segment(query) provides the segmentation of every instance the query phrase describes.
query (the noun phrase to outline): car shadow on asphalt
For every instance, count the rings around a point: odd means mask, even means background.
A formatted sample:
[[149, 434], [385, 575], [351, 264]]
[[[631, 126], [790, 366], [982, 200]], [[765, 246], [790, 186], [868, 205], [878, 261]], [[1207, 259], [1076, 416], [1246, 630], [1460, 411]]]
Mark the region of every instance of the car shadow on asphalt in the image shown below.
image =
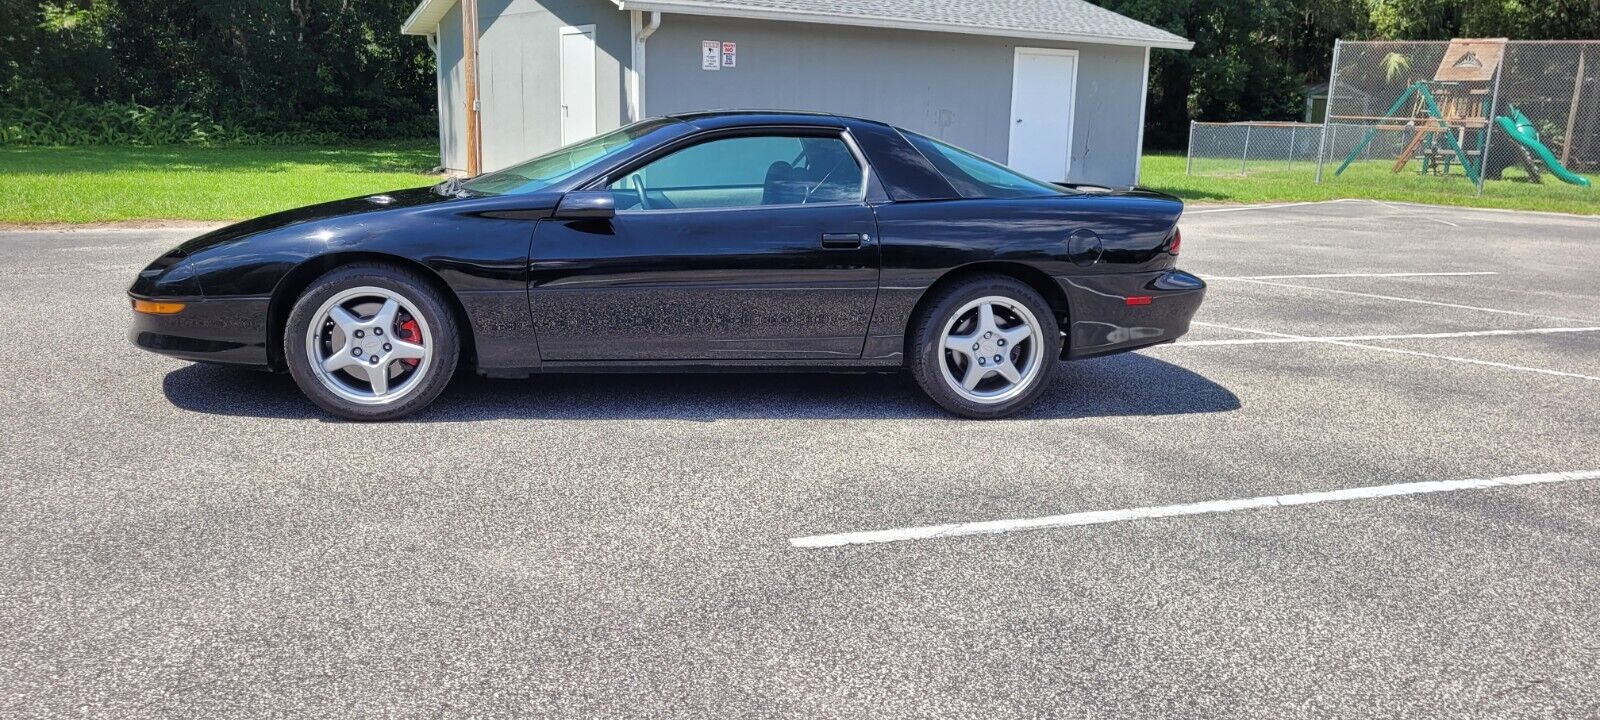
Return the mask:
[[[498, 419], [547, 419], [576, 420], [661, 419], [710, 421], [728, 419], [905, 419], [949, 417], [925, 398], [906, 373], [827, 374], [823, 373], [708, 373], [704, 374], [551, 374], [524, 380], [494, 380], [463, 374], [428, 408], [405, 420], [411, 422], [463, 422]], [[1197, 373], [1146, 355], [1133, 353], [1062, 364], [1052, 385], [1033, 406], [1018, 414], [1015, 419], [1062, 419], [1214, 413], [1238, 409], [1241, 403], [1232, 392]], [[179, 409], [200, 413], [284, 419], [331, 419], [305, 399], [289, 376], [198, 364], [171, 371], [163, 380], [164, 395]]]

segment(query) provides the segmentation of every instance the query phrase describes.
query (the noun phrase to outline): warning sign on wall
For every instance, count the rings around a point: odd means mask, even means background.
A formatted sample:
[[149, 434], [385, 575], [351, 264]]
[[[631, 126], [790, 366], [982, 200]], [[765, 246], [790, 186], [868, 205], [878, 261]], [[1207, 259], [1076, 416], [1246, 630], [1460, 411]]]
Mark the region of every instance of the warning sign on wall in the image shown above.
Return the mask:
[[735, 42], [721, 42], [721, 66], [731, 68], [736, 67], [737, 45]]
[[702, 43], [702, 70], [714, 71], [719, 69], [721, 65], [721, 43], [714, 40], [704, 40]]

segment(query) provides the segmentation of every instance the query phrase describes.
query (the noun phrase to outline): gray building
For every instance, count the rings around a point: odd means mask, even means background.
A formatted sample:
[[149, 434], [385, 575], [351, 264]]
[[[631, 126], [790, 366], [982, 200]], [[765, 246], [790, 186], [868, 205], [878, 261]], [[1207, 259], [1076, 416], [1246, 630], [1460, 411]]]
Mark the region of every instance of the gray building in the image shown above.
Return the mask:
[[441, 164], [452, 171], [467, 168], [468, 120], [462, 2], [477, 2], [477, 88], [482, 168], [490, 171], [641, 118], [695, 110], [751, 108], [826, 111], [881, 120], [945, 140], [1045, 179], [1127, 186], [1137, 183], [1144, 122], [1144, 101], [1151, 48], [1189, 49], [1192, 42], [1080, 0], [1009, 0], [1002, 2], [919, 0], [423, 0], [402, 27], [405, 33], [427, 36], [437, 54]]

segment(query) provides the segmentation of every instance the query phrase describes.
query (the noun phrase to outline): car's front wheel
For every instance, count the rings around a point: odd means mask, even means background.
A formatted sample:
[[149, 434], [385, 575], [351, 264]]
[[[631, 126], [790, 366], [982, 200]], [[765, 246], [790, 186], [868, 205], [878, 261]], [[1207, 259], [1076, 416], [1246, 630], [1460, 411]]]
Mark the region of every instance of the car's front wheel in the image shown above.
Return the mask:
[[449, 382], [458, 362], [459, 342], [455, 320], [444, 298], [424, 279], [407, 270], [387, 265], [363, 264], [337, 268], [312, 283], [297, 300], [284, 331], [284, 357], [293, 378], [310, 400], [330, 413], [352, 420], [389, 420], [407, 415], [430, 404]]
[[908, 367], [921, 388], [943, 409], [970, 418], [998, 418], [1013, 414], [1035, 401], [1053, 378], [1060, 351], [1060, 335], [1053, 311], [1041, 296], [1027, 284], [1006, 276], [986, 275], [967, 278], [941, 290], [918, 317], [912, 330]]

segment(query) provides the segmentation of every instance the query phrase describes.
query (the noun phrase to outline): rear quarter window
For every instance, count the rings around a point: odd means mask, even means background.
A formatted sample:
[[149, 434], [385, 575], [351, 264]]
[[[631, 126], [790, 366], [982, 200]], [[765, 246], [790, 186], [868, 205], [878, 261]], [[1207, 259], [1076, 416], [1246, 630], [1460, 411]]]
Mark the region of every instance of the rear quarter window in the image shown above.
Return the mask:
[[1028, 177], [1001, 164], [965, 150], [913, 132], [902, 131], [907, 140], [931, 162], [964, 198], [1020, 198], [1064, 195], [1068, 192], [1053, 184]]

